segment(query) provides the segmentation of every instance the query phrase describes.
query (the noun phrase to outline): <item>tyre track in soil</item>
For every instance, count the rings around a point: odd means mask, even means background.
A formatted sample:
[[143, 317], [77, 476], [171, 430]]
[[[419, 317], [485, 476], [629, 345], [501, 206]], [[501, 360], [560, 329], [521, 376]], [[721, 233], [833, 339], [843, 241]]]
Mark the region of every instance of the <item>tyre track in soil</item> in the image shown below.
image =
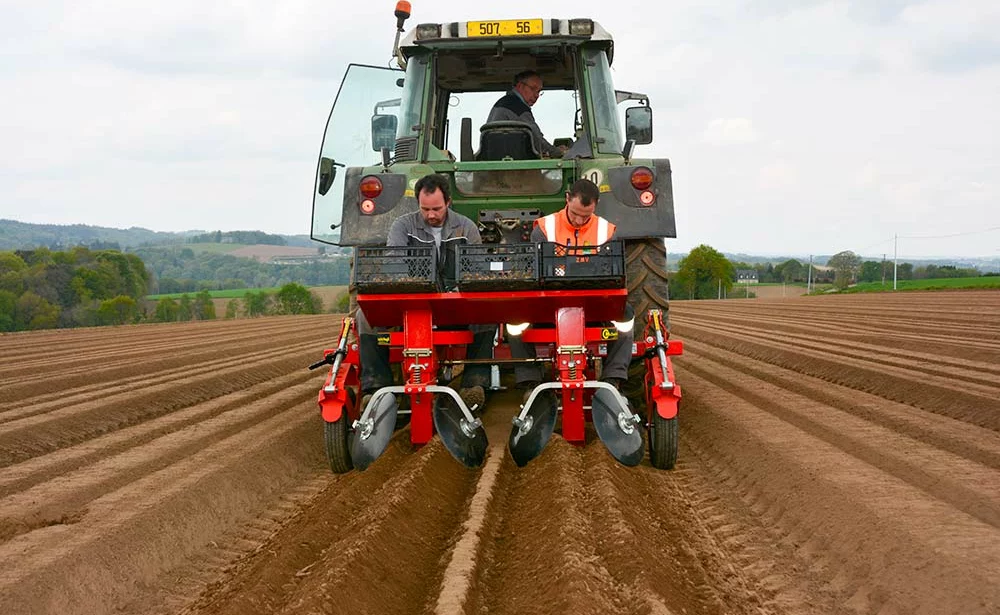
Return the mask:
[[[1000, 591], [992, 581], [1000, 574], [1000, 443], [995, 429], [983, 428], [980, 414], [948, 419], [934, 362], [895, 345], [894, 330], [867, 339], [872, 357], [852, 364], [847, 356], [800, 348], [811, 340], [763, 329], [782, 326], [783, 313], [836, 315], [847, 303], [806, 298], [800, 303], [727, 302], [725, 319], [745, 308], [748, 322], [761, 329], [747, 339], [721, 328], [716, 303], [673, 304], [687, 352], [675, 362], [683, 390], [680, 464], [671, 472], [617, 466], [590, 431], [586, 448], [572, 447], [556, 436], [537, 460], [518, 470], [503, 449], [517, 401], [514, 391], [492, 397], [485, 418], [493, 447], [484, 470], [471, 472], [455, 463], [437, 441], [411, 452], [405, 428], [395, 435], [386, 454], [367, 471], [333, 476], [324, 471], [314, 397], [320, 378], [300, 382], [292, 370], [256, 386], [273, 390], [236, 402], [237, 391], [11, 466], [14, 476], [0, 475], [0, 508], [15, 516], [39, 510], [29, 492], [83, 513], [60, 524], [32, 529], [0, 543], [0, 556], [14, 563], [0, 575], [0, 608], [14, 612], [233, 613], [773, 613], [990, 613], [1000, 610]], [[970, 300], [958, 293], [946, 298], [911, 296], [927, 318], [950, 305], [961, 312]], [[905, 314], [905, 302], [852, 297], [853, 310]], [[999, 306], [979, 305], [986, 328], [1000, 323]], [[913, 363], [904, 369], [877, 361], [879, 349]], [[953, 361], [985, 361], [977, 347]], [[968, 370], [964, 377], [981, 380], [983, 371]], [[910, 394], [884, 373], [906, 381]], [[753, 317], [771, 311], [765, 325]], [[926, 408], [906, 400], [933, 400]], [[139, 442], [129, 449], [129, 429]]]
[[[131, 359], [136, 358], [148, 359], [151, 354], [164, 349], [170, 350], [179, 345], [189, 349], [210, 348], [221, 342], [230, 342], [234, 331], [244, 338], [259, 338], [277, 334], [283, 335], [301, 327], [301, 320], [314, 317], [294, 317], [287, 323], [264, 323], [245, 321], [236, 326], [236, 320], [223, 323], [216, 321], [198, 321], [182, 323], [123, 326], [92, 329], [71, 329], [75, 335], [61, 334], [52, 344], [24, 336], [24, 340], [33, 339], [30, 343], [17, 344], [19, 334], [12, 335], [4, 342], [5, 354], [0, 360], [0, 370], [13, 375], [52, 371], [63, 371], [76, 366], [65, 361], [61, 364], [54, 363], [53, 359], [66, 358], [66, 345], [69, 340], [74, 346], [72, 358], [82, 363], [119, 358]], [[32, 332], [41, 335], [45, 332]]]
[[[85, 433], [76, 446], [60, 447], [63, 443], [39, 441], [48, 452], [0, 470], [0, 559], [6, 563], [0, 574], [0, 613], [99, 613], [134, 604], [136, 612], [146, 612], [151, 604], [142, 598], [163, 593], [197, 565], [212, 570], [260, 544], [277, 523], [331, 482], [327, 472], [322, 471], [322, 440], [318, 438], [315, 396], [322, 376], [304, 369], [319, 353], [314, 343], [287, 347], [265, 366], [282, 368], [247, 389], [245, 378], [230, 393], [208, 387], [193, 395], [190, 379], [158, 384], [160, 394], [174, 405], [163, 416], [140, 415], [128, 429], [122, 416], [132, 411], [128, 396], [107, 405], [107, 434]], [[335, 334], [340, 318], [300, 319], [299, 327], [282, 326], [286, 339], [298, 340], [302, 322], [317, 323]], [[74, 332], [61, 332], [61, 346], [73, 349]], [[0, 456], [15, 457], [5, 442], [0, 445]], [[214, 354], [223, 357], [234, 350], [220, 345]], [[271, 339], [273, 347], [283, 347], [281, 337]], [[6, 349], [7, 336], [0, 338], [0, 350]], [[149, 334], [169, 338], [169, 330]], [[80, 336], [87, 345], [90, 335]]]
[[[251, 351], [244, 345], [242, 336], [231, 341], [229, 345], [217, 345], [210, 357], [214, 360], [191, 364], [179, 369], [148, 373], [143, 376], [98, 382], [76, 389], [65, 389], [55, 400], [48, 394], [41, 403], [33, 396], [13, 403], [14, 409], [2, 415], [4, 421], [0, 422], [0, 465], [7, 465], [82, 442], [183, 409], [195, 404], [269, 382], [289, 372], [296, 372], [307, 378], [304, 366], [316, 359], [316, 342], [308, 331], [336, 325], [336, 318], [327, 317], [318, 328], [314, 317], [296, 318], [298, 328], [286, 327], [286, 342], [276, 346], [273, 337]], [[51, 391], [60, 389], [59, 384], [50, 381], [36, 386]], [[177, 349], [183, 360], [190, 359], [179, 344]], [[256, 393], [265, 393], [276, 386], [272, 383]], [[242, 403], [238, 397], [227, 402], [230, 406]], [[150, 369], [140, 365], [135, 371]], [[224, 403], [217, 411], [228, 409]], [[169, 336], [167, 331], [157, 331], [162, 335]]]
[[[230, 350], [232, 360], [238, 360], [239, 353], [267, 348], [276, 335], [283, 338], [296, 331], [303, 343], [308, 341], [311, 332], [314, 340], [317, 333], [300, 320], [294, 329], [288, 326], [260, 328], [259, 332], [253, 329], [241, 334], [238, 340], [231, 339], [230, 334], [172, 336], [165, 330], [151, 330], [144, 333], [159, 333], [159, 339], [144, 341], [132, 332], [117, 343], [113, 352], [97, 354], [85, 352], [68, 353], [61, 347], [58, 352], [40, 353], [42, 358], [36, 361], [22, 361], [0, 367], [0, 375], [7, 384], [0, 393], [0, 413], [23, 402], [34, 393], [51, 393], [52, 380], [58, 375], [58, 390], [69, 388], [84, 388], [96, 380], [101, 382], [173, 369], [182, 369], [187, 365], [220, 356], [217, 349], [222, 345]], [[204, 333], [208, 333], [207, 327], [200, 327]], [[160, 358], [162, 353], [169, 353], [168, 357]]]
[[861, 358], [845, 354], [828, 353], [785, 341], [780, 334], [752, 336], [734, 332], [714, 331], [712, 327], [684, 317], [671, 318], [675, 333], [688, 344], [698, 343], [723, 349], [814, 377], [927, 410], [994, 430], [1000, 430], [1000, 415], [996, 411], [996, 403], [1000, 396], [1000, 384], [985, 384], [978, 372], [953, 374], [952, 378], [943, 377], [935, 366], [935, 357], [929, 352], [922, 362], [916, 361], [907, 367], [897, 367], [879, 359], [877, 352]]
[[[892, 348], [884, 339], [874, 338], [878, 343], [871, 343], [872, 336], [866, 336], [866, 341], [849, 343], [838, 336], [828, 337], [817, 335], [817, 330], [806, 333], [791, 333], [779, 327], [755, 327], [744, 324], [739, 329], [740, 339], [755, 340], [772, 339], [779, 343], [783, 342], [799, 348], [854, 359], [865, 359], [889, 366], [905, 369], [917, 369], [924, 374], [940, 376], [948, 380], [956, 379], [968, 383], [985, 385], [987, 392], [1000, 384], [1000, 367], [992, 361], [1000, 352], [1000, 344], [993, 351], [982, 353], [987, 360], [979, 361], [939, 356], [925, 345], [919, 352]], [[695, 326], [707, 332], [723, 332], [732, 335], [732, 325], [702, 322]], [[683, 318], [679, 324], [684, 324]]]
[[[729, 327], [746, 327], [748, 322], [784, 333], [815, 335], [820, 332], [824, 338], [845, 342], [864, 343], [876, 335], [884, 345], [882, 349], [896, 351], [901, 350], [925, 353], [931, 346], [936, 353], [956, 359], [952, 364], [961, 365], [974, 362], [962, 359], [988, 359], [993, 354], [1000, 351], [1000, 341], [983, 341], [981, 331], [966, 331], [949, 335], [940, 335], [937, 329], [933, 332], [926, 331], [926, 326], [915, 327], [911, 333], [904, 333], [900, 328], [891, 328], [886, 322], [867, 320], [871, 326], [848, 326], [842, 322], [803, 318], [799, 323], [787, 317], [754, 314], [752, 321], [748, 321], [747, 316], [728, 312], [712, 314], [712, 323], [725, 323]], [[699, 321], [707, 317], [707, 311], [699, 311]], [[974, 349], [982, 349], [980, 354]]]

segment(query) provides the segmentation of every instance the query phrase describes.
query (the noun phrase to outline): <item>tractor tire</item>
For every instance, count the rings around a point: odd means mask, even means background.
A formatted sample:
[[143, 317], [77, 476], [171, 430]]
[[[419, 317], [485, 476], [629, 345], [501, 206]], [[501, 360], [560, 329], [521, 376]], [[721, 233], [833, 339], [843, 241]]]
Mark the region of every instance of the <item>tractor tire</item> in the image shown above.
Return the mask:
[[652, 413], [651, 428], [648, 434], [649, 441], [650, 461], [654, 468], [665, 470], [670, 470], [674, 468], [678, 452], [678, 416], [668, 419], [663, 419], [654, 409]]
[[626, 272], [628, 292], [628, 301], [635, 313], [639, 330], [645, 325], [646, 311], [651, 308], [658, 308], [664, 310], [664, 323], [669, 329], [668, 310], [669, 291], [668, 286], [666, 249], [662, 238], [650, 239], [630, 240], [626, 242]]
[[349, 439], [350, 431], [348, 427], [349, 418], [345, 412], [338, 421], [330, 422], [324, 422], [324, 437], [326, 454], [330, 468], [333, 472], [338, 474], [345, 473], [354, 468], [350, 455], [349, 446]]
[[[667, 256], [663, 239], [648, 239], [630, 240], [626, 242], [626, 271], [629, 305], [633, 308], [635, 315], [635, 334], [640, 336], [646, 324], [646, 311], [651, 308], [658, 308], [664, 310], [664, 323], [669, 329], [669, 294], [667, 272]], [[632, 409], [642, 409], [645, 404], [645, 362], [641, 359], [633, 359], [629, 367], [628, 380], [623, 384], [621, 392], [628, 400]]]
[[[324, 442], [327, 459], [331, 470], [338, 474], [345, 473], [353, 469], [353, 463], [350, 456], [350, 418], [345, 408], [339, 420], [332, 422], [324, 422]], [[357, 403], [357, 396], [353, 388], [349, 388], [348, 392], [353, 403]]]

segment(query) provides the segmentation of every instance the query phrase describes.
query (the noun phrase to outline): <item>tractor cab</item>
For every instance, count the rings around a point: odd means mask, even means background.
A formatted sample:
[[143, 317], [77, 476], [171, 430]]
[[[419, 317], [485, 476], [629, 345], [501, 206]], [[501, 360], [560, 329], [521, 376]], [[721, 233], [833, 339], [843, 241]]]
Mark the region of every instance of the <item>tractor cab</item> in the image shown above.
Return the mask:
[[[403, 23], [400, 19], [394, 53], [398, 69], [352, 64], [348, 68], [329, 119], [317, 171], [312, 238], [342, 246], [381, 244], [394, 218], [417, 209], [411, 185], [428, 172], [444, 173], [452, 179], [454, 209], [479, 222], [485, 242], [496, 243], [526, 241], [533, 219], [560, 209], [566, 188], [581, 176], [593, 180], [605, 193], [599, 213], [616, 224], [622, 238], [668, 237], [675, 236], [669, 161], [633, 159], [634, 147], [652, 142], [652, 113], [647, 95], [615, 89], [610, 75], [615, 46], [611, 35], [592, 19], [528, 19], [417, 24], [399, 43]], [[515, 76], [529, 70], [542, 79], [541, 95], [530, 109], [542, 135], [533, 135], [531, 125], [516, 121], [488, 121], [492, 107], [513, 88]], [[563, 150], [555, 155], [542, 146], [538, 137]]]

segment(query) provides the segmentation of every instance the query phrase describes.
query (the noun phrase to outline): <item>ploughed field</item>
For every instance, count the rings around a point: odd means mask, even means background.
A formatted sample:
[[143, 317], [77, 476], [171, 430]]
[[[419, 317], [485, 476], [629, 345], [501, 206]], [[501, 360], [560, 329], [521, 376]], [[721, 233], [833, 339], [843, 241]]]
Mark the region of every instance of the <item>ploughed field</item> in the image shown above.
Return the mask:
[[674, 360], [683, 390], [678, 467], [673, 471], [620, 467], [593, 436], [585, 448], [572, 447], [556, 436], [538, 459], [518, 470], [503, 448], [520, 397], [513, 390], [490, 397], [485, 418], [492, 448], [483, 469], [465, 470], [437, 441], [411, 452], [405, 427], [396, 434], [384, 456], [366, 471], [333, 476], [326, 468], [315, 398], [324, 375], [305, 370], [335, 340], [340, 317], [328, 315], [30, 333], [0, 338], [0, 613], [297, 613], [709, 613], [1000, 613], [1000, 291], [673, 303], [672, 333], [685, 341], [685, 355]]

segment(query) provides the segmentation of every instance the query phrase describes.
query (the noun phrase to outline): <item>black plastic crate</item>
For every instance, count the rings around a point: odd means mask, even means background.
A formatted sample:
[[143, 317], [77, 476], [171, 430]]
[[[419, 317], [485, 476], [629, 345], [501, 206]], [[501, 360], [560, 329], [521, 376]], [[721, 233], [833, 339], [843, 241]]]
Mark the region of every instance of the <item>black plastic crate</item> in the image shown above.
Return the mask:
[[626, 283], [625, 272], [624, 243], [620, 241], [613, 241], [597, 246], [567, 246], [556, 243], [541, 243], [541, 286], [546, 289], [573, 289], [624, 288]]
[[481, 291], [530, 290], [539, 288], [539, 261], [537, 244], [475, 244], [459, 245], [458, 250], [457, 282], [460, 290], [469, 291]]
[[355, 247], [354, 252], [354, 281], [357, 292], [363, 294], [379, 294], [437, 292], [437, 251], [432, 247], [381, 247]]

